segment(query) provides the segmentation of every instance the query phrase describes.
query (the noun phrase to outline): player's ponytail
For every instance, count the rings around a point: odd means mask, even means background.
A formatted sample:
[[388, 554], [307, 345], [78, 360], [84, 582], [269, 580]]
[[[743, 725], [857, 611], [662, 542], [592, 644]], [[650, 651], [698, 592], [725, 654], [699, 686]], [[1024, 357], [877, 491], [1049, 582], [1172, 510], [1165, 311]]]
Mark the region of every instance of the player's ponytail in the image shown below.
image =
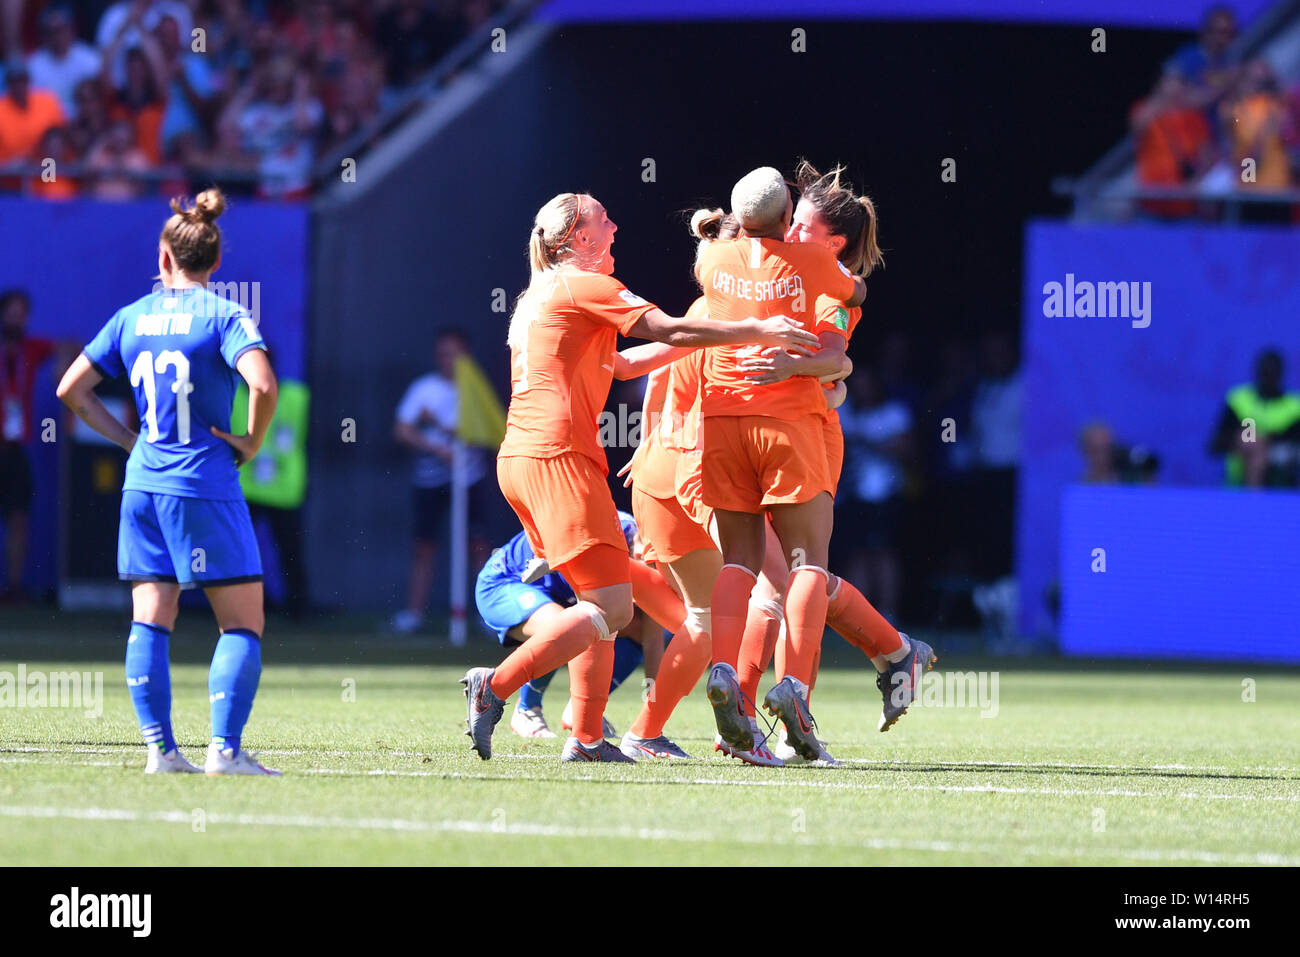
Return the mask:
[[878, 266], [884, 267], [884, 259], [877, 237], [878, 221], [875, 206], [870, 197], [855, 195], [850, 184], [842, 181], [843, 167], [838, 166], [823, 175], [806, 160], [801, 160], [796, 171], [796, 180], [801, 199], [811, 203], [826, 222], [832, 235], [845, 237], [846, 243], [838, 257], [845, 268], [860, 276], [867, 276]]
[[863, 222], [856, 240], [846, 245], [846, 249], [851, 251], [847, 257], [842, 257], [846, 268], [855, 273], [864, 277], [869, 275], [877, 266], [884, 268], [884, 257], [877, 238], [877, 215], [873, 201], [866, 195], [857, 196], [857, 202], [863, 211]]
[[733, 213], [725, 213], [721, 208], [709, 209], [700, 208], [691, 214], [689, 229], [691, 233], [698, 241], [693, 275], [698, 279], [699, 263], [703, 251], [710, 242], [722, 239], [732, 239], [739, 235], [740, 223]]
[[690, 232], [697, 240], [706, 241], [712, 241], [718, 239], [722, 221], [724, 217], [724, 211], [718, 207], [714, 209], [697, 209], [692, 215], [690, 221]]
[[174, 214], [166, 221], [159, 240], [170, 247], [174, 261], [179, 269], [187, 273], [208, 273], [216, 266], [221, 254], [221, 232], [215, 221], [225, 212], [226, 200], [222, 191], [214, 187], [200, 192], [191, 203], [184, 197], [174, 197], [169, 204]]
[[540, 209], [536, 215], [528, 246], [530, 269], [533, 276], [555, 267], [570, 248], [568, 244], [580, 222], [583, 203], [581, 194], [565, 193], [554, 197]]
[[530, 270], [530, 283], [516, 301], [509, 327], [507, 341], [511, 347], [522, 346], [526, 340], [528, 324], [536, 313], [536, 304], [545, 289], [549, 290], [551, 274], [571, 250], [569, 243], [584, 216], [584, 195], [574, 193], [562, 193], [552, 198], [537, 213], [529, 236], [528, 255]]

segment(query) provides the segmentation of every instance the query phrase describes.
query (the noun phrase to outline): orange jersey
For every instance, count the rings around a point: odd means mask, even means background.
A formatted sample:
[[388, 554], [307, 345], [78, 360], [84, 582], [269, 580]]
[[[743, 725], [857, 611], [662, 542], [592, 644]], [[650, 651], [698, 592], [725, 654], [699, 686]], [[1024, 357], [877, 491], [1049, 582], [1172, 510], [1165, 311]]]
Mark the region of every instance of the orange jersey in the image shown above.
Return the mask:
[[[833, 332], [843, 335], [846, 340], [846, 348], [862, 315], [862, 307], [849, 307], [828, 296], [821, 296], [817, 302], [817, 320], [813, 331], [820, 336], [823, 332]], [[825, 414], [828, 422], [838, 429], [839, 425], [839, 418], [836, 410], [826, 409]], [[823, 389], [829, 393], [834, 387], [834, 383], [822, 383]], [[833, 467], [833, 477], [838, 477], [839, 467]], [[840, 442], [842, 462], [842, 437]]]
[[[649, 410], [649, 420], [643, 422], [643, 441], [647, 445], [637, 458], [632, 473], [633, 483], [647, 494], [661, 499], [674, 497], [676, 488], [676, 462], [681, 451], [694, 448], [697, 442], [700, 374], [705, 350], [699, 349], [675, 361], [662, 371], [669, 377], [662, 408]], [[707, 315], [704, 297], [699, 297], [686, 312], [687, 318], [701, 318]]]
[[819, 335], [825, 332], [836, 332], [844, 336], [846, 343], [850, 340], [862, 316], [862, 306], [850, 307], [830, 296], [823, 295], [818, 298], [816, 305], [816, 321], [812, 331]]
[[682, 417], [683, 427], [675, 433], [679, 444], [676, 460], [675, 479], [676, 496], [686, 514], [703, 528], [708, 529], [711, 511], [702, 501], [702, 459], [700, 425], [704, 368], [708, 350], [701, 349], [674, 363], [672, 383]]
[[603, 408], [612, 382], [617, 335], [626, 332], [654, 305], [633, 294], [614, 277], [570, 269], [557, 270], [548, 294], [532, 308], [535, 312], [527, 326], [525, 343], [512, 346], [511, 365], [512, 393], [507, 418], [506, 434], [498, 455], [552, 458], [572, 451], [587, 456], [607, 472], [607, 459], [598, 437], [598, 417]]
[[700, 349], [672, 363], [670, 387], [663, 415], [672, 426], [664, 435], [665, 445], [679, 452], [696, 451], [699, 447], [699, 425], [703, 376], [708, 349]]
[[[818, 297], [825, 295], [841, 302], [851, 296], [854, 289], [853, 277], [823, 245], [792, 244], [773, 239], [745, 238], [713, 242], [701, 253], [700, 276], [711, 319], [736, 322], [748, 317], [767, 318], [783, 314], [814, 330]], [[795, 376], [776, 384], [758, 385], [745, 378], [740, 366], [744, 358], [760, 350], [762, 346], [723, 346], [707, 350], [702, 415], [760, 415], [796, 421], [809, 413], [826, 411], [819, 383], [811, 377]]]

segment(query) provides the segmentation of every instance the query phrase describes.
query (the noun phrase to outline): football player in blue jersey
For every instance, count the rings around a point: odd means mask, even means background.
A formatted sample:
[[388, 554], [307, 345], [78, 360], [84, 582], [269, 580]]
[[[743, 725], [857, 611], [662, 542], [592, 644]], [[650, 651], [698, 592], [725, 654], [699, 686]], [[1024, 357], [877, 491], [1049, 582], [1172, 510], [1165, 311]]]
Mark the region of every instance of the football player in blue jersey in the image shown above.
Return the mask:
[[[277, 385], [254, 317], [240, 305], [214, 294], [207, 286], [221, 259], [221, 233], [215, 222], [226, 206], [220, 190], [201, 192], [191, 205], [175, 199], [159, 240], [159, 288], [116, 312], [69, 368], [58, 388], [58, 396], [88, 425], [129, 452], [123, 486], [118, 543], [118, 577], [132, 583], [133, 615], [125, 661], [127, 684], [148, 750], [146, 773], [200, 772], [178, 750], [171, 724], [171, 694], [168, 647], [182, 588], [204, 588], [220, 631], [209, 675], [211, 738], [203, 770], [209, 775], [280, 775], [262, 765], [240, 745], [261, 674], [261, 638], [264, 627], [262, 571], [258, 547], [236, 470], [259, 451], [276, 405]], [[118, 422], [92, 391], [101, 380], [129, 375], [141, 427], [140, 435]], [[245, 435], [231, 435], [231, 410], [238, 377], [247, 383], [250, 395]]]
[[[549, 570], [536, 557], [523, 531], [496, 551], [478, 574], [475, 589], [476, 606], [485, 624], [498, 635], [500, 642], [508, 648], [522, 643], [555, 614], [577, 601], [573, 591], [560, 574]], [[647, 676], [653, 677], [662, 654], [662, 628], [638, 609], [638, 618], [627, 631], [635, 637], [628, 637], [621, 633], [615, 643], [615, 660], [610, 692], [621, 685], [644, 659]], [[551, 672], [526, 684], [520, 691], [519, 701], [511, 721], [511, 730], [523, 737], [554, 738], [542, 710], [542, 697], [555, 672]], [[629, 550], [635, 552], [636, 523], [631, 515], [621, 511], [619, 515]], [[618, 734], [606, 717], [603, 732], [607, 738]], [[569, 728], [567, 707], [561, 725]]]

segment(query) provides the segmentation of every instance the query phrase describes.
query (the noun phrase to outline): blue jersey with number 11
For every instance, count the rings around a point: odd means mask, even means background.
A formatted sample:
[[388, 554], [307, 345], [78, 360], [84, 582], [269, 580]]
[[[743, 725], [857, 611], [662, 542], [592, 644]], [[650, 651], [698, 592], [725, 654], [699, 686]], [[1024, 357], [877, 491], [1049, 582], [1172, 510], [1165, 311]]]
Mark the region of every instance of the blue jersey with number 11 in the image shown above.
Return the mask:
[[243, 500], [233, 448], [210, 432], [211, 425], [230, 433], [230, 417], [238, 376], [234, 368], [239, 357], [251, 348], [265, 348], [257, 326], [244, 308], [199, 286], [152, 293], [116, 312], [83, 352], [105, 379], [128, 374], [140, 421], [140, 436], [128, 460], [123, 489], [226, 501]]

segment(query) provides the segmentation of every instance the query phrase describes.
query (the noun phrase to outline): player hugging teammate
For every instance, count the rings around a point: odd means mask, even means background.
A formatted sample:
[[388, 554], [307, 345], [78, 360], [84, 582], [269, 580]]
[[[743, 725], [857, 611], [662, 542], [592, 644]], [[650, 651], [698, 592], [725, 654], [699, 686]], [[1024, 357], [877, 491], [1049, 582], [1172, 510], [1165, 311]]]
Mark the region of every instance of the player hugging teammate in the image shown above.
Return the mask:
[[[561, 761], [632, 761], [616, 746], [604, 740], [602, 722], [613, 666], [615, 637], [632, 620], [634, 571], [606, 479], [608, 468], [596, 425], [615, 371], [617, 334], [649, 339], [681, 348], [749, 343], [787, 347], [815, 345], [817, 339], [784, 317], [726, 322], [694, 317], [671, 318], [614, 279], [612, 247], [617, 228], [601, 204], [591, 195], [567, 193], [556, 196], [538, 211], [529, 240], [530, 283], [515, 306], [508, 336], [512, 359], [512, 392], [505, 437], [498, 455], [498, 477], [503, 494], [518, 516], [534, 552], [567, 580], [579, 601], [556, 614], [495, 668], [473, 668], [464, 677], [471, 745], [484, 760], [490, 758], [492, 733], [503, 713], [506, 699], [531, 681], [569, 663], [574, 732], [563, 749]], [[662, 365], [678, 355], [674, 349], [663, 349], [657, 361]]]
[[[701, 210], [691, 224], [700, 242], [695, 273], [704, 293], [680, 320], [671, 318], [612, 279], [614, 224], [593, 196], [562, 193], [539, 211], [529, 245], [532, 278], [511, 319], [512, 400], [497, 469], [503, 492], [520, 518], [530, 547], [571, 585], [579, 601], [552, 616], [495, 669], [473, 668], [465, 677], [470, 738], [482, 758], [491, 756], [491, 735], [510, 694], [568, 661], [573, 692], [574, 730], [561, 761], [685, 757], [662, 732], [674, 709], [712, 661], [706, 688], [718, 727], [717, 749], [752, 764], [835, 763], [817, 736], [807, 700], [816, 678], [823, 628], [829, 623], [873, 660], [884, 702], [880, 730], [887, 730], [910, 705], [921, 672], [935, 661], [932, 649], [891, 627], [852, 585], [830, 574], [826, 566], [843, 445], [835, 411], [851, 366], [844, 353], [867, 291], [861, 278], [880, 262], [874, 206], [840, 183], [840, 170], [824, 176], [801, 164], [798, 216], [784, 178], [774, 168], [757, 169], [735, 184], [731, 214]], [[628, 468], [640, 538], [684, 600], [684, 618], [659, 667], [654, 690], [619, 749], [603, 741], [602, 722], [613, 659], [610, 641], [631, 617], [634, 570], [620, 537], [595, 424], [616, 368], [621, 375], [650, 373], [644, 410], [645, 438]], [[779, 679], [763, 703], [785, 726], [775, 754], [759, 730], [754, 705], [759, 679], [775, 655]], [[615, 352], [617, 332], [667, 343]]]

